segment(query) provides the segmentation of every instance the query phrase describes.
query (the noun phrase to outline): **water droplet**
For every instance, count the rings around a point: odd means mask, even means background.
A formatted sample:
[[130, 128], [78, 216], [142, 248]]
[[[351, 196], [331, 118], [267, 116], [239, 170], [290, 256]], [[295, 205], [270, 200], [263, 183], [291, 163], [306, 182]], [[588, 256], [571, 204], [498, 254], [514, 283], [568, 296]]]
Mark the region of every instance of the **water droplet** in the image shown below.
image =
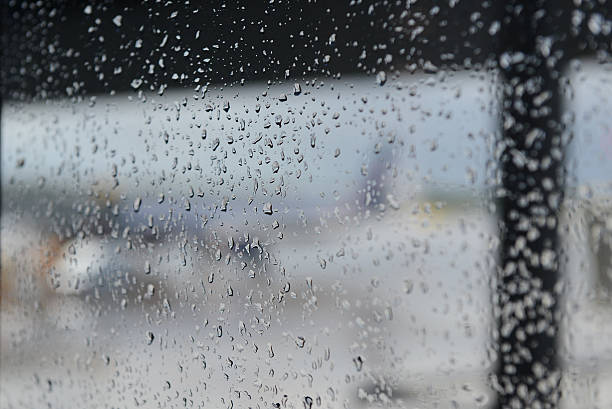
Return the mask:
[[357, 371], [361, 371], [363, 366], [363, 360], [361, 356], [357, 356], [357, 357], [353, 359], [353, 361], [355, 365]]
[[271, 215], [273, 212], [272, 205], [269, 201], [268, 203], [264, 204], [263, 210], [264, 214]]
[[593, 13], [589, 19], [588, 24], [587, 24], [590, 31], [595, 35], [596, 35], [600, 34], [602, 30], [603, 20], [604, 20], [601, 14], [597, 13]]
[[501, 27], [501, 25], [499, 21], [493, 21], [490, 26], [488, 31], [489, 35], [493, 36], [494, 35], [498, 32]]
[[142, 202], [140, 197], [139, 197], [137, 198], [136, 198], [133, 204], [133, 208], [135, 212], [138, 212], [140, 208]]
[[169, 311], [171, 310], [171, 306], [169, 300], [166, 298], [164, 298], [162, 303], [164, 308], [165, 309]]
[[399, 210], [400, 209], [400, 205], [399, 203], [392, 194], [388, 194], [387, 197], [387, 199], [391, 208], [395, 210]]
[[392, 320], [393, 319], [393, 315], [392, 308], [390, 307], [386, 307], [384, 311], [386, 319], [388, 320]]
[[383, 71], [379, 71], [376, 76], [376, 80], [377, 84], [381, 86], [385, 84], [387, 80], [387, 77], [385, 72]]
[[556, 256], [554, 251], [549, 249], [546, 249], [542, 251], [540, 258], [540, 262], [543, 267], [549, 270], [550, 270], [554, 269]]
[[326, 267], [327, 262], [326, 261], [325, 259], [317, 255], [319, 263], [322, 270], [323, 268], [323, 271]]
[[138, 79], [133, 79], [131, 83], [132, 88], [137, 89], [142, 85], [143, 81], [142, 79], [136, 78]]
[[409, 280], [405, 280], [404, 283], [404, 290], [406, 294], [410, 294], [412, 291], [414, 287], [414, 285], [413, 281]]
[[154, 334], [150, 331], [147, 331], [146, 336], [147, 345], [151, 345], [153, 342], [155, 338]]
[[296, 342], [296, 344], [299, 348], [303, 348], [305, 345], [305, 341], [304, 337], [300, 336], [298, 336], [295, 342]]

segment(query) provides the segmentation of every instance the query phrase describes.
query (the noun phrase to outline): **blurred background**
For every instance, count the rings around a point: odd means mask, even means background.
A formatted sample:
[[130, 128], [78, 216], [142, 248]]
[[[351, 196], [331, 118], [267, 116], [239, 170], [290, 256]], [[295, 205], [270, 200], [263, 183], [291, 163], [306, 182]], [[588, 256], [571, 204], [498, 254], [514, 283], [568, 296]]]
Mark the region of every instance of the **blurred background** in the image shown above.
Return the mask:
[[[513, 36], [507, 5], [484, 1], [268, 2], [264, 4], [175, 2], [7, 2], [2, 5], [1, 185], [0, 406], [4, 408], [73, 407], [110, 408], [155, 407], [283, 408], [342, 407], [454, 408], [495, 407], [500, 325], [496, 306], [501, 251], [499, 203], [502, 170], [500, 159], [507, 122], [503, 105], [505, 48]], [[598, 408], [612, 405], [612, 303], [612, 179], [612, 75], [609, 6], [605, 1], [555, 3], [550, 14], [569, 24], [532, 40], [555, 68], [561, 111], [564, 183], [558, 213], [559, 252], [558, 350], [561, 396], [558, 407]], [[526, 226], [519, 250], [538, 233]]]

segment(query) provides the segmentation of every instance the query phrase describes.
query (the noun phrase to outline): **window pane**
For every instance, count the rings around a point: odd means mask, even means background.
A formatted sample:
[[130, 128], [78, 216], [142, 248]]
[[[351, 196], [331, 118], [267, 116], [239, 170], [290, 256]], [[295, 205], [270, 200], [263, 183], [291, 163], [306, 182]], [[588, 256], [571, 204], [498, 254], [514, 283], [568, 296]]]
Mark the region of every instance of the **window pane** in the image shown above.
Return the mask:
[[408, 407], [605, 407], [612, 400], [608, 393], [610, 259], [609, 162], [610, 21], [605, 1], [564, 3], [513, 1], [291, 2], [195, 4], [191, 2], [9, 2], [4, 3], [1, 120], [1, 218], [0, 407], [194, 407], [299, 408]]

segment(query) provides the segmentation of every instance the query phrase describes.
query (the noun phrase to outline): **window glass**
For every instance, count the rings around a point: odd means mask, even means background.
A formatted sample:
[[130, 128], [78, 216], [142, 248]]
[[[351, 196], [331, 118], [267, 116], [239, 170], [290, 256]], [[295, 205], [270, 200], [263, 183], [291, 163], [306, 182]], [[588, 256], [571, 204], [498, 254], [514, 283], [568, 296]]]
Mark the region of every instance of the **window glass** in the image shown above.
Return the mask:
[[449, 408], [606, 407], [612, 400], [609, 392], [611, 252], [610, 159], [612, 153], [610, 23], [606, 2], [433, 1], [216, 3], [180, 2], [44, 2], [10, 0], [3, 4], [1, 134], [1, 216], [0, 407], [354, 408], [364, 407]]

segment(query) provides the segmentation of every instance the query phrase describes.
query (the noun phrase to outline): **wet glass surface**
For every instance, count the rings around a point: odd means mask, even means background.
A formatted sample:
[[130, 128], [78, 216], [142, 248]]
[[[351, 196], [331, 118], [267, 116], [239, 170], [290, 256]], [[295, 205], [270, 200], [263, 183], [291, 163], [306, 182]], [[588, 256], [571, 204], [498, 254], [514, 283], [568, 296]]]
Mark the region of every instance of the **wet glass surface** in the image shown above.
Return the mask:
[[[16, 23], [3, 36], [5, 48], [18, 38], [26, 39], [10, 49], [2, 66], [3, 86], [1, 125], [2, 239], [0, 407], [48, 407], [339, 408], [605, 407], [612, 402], [610, 271], [612, 221], [610, 203], [612, 150], [610, 26], [604, 3], [522, 7], [519, 1], [503, 7], [484, 2], [429, 2], [322, 4], [213, 5], [161, 3], [49, 5], [7, 2], [3, 20]], [[534, 36], [534, 54], [506, 50], [513, 19], [530, 13], [571, 18], [571, 44], [552, 22], [553, 32]], [[533, 355], [544, 343], [538, 333], [555, 341], [541, 356]], [[536, 73], [520, 68], [533, 60]], [[524, 362], [531, 372], [521, 379]]]

